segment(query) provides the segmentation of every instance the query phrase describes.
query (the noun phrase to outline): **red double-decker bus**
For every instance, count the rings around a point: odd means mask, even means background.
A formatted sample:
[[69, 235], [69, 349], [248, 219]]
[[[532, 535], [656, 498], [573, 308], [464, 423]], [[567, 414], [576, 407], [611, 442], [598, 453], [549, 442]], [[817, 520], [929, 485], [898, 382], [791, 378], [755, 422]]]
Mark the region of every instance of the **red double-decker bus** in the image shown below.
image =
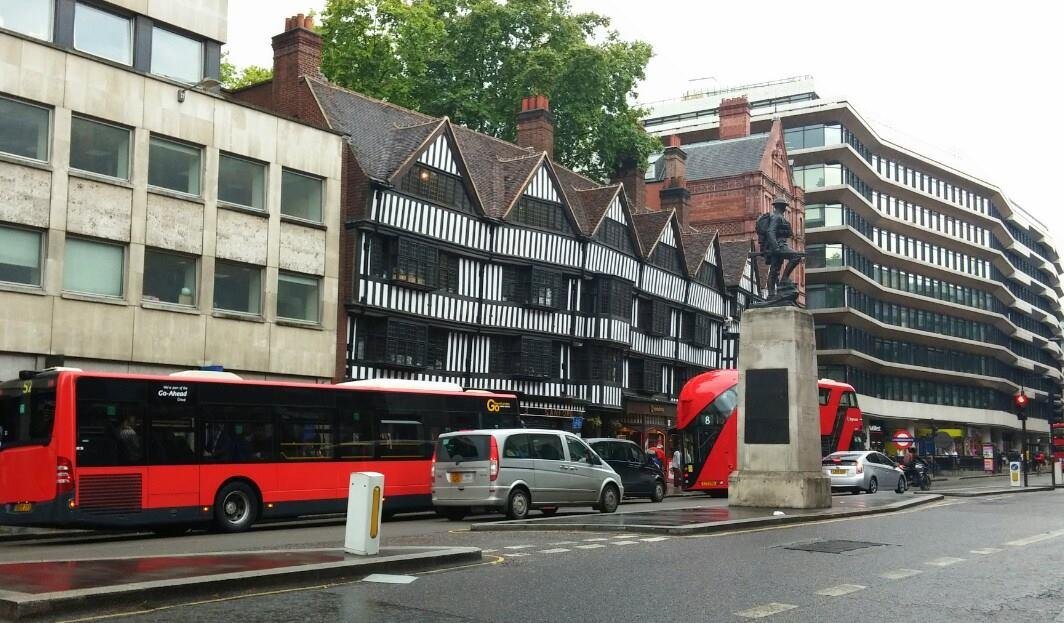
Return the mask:
[[163, 376], [84, 372], [73, 368], [21, 373], [20, 379], [0, 384], [0, 525], [147, 528], [177, 533], [191, 526], [212, 523], [221, 531], [243, 531], [260, 519], [345, 512], [350, 472], [375, 471], [385, 475], [385, 513], [431, 507], [430, 463], [437, 435], [452, 430], [519, 426], [516, 396], [464, 389], [454, 384], [379, 380], [334, 385], [247, 381], [228, 373], [192, 372]]
[[[677, 410], [677, 427], [670, 432], [679, 437], [682, 459], [682, 489], [697, 490], [722, 495], [727, 493], [729, 476], [737, 464], [737, 434], [738, 372], [734, 370], [715, 370], [695, 376], [681, 390]], [[863, 449], [863, 420], [853, 387], [847, 384], [825, 379], [818, 382], [819, 394], [822, 456], [838, 450]]]
[[1064, 460], [1064, 423], [1052, 423], [1051, 429], [1052, 458], [1055, 460]]

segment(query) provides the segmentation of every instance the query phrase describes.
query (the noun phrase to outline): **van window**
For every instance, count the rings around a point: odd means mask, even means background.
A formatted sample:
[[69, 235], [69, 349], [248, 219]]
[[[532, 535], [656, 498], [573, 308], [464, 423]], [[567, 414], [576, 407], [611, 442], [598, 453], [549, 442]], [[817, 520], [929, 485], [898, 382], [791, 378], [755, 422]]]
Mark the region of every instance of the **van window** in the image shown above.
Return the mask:
[[528, 459], [532, 458], [530, 442], [530, 435], [524, 434], [517, 434], [509, 437], [505, 442], [503, 456], [504, 458], [523, 459]]
[[575, 438], [566, 436], [566, 441], [569, 449], [570, 461], [575, 462], [588, 462], [590, 455], [590, 450], [582, 442]]
[[565, 457], [560, 438], [556, 435], [542, 434], [530, 435], [532, 444], [532, 450], [533, 458], [542, 460], [563, 461]]
[[449, 462], [466, 461], [481, 461], [488, 460], [489, 456], [490, 437], [486, 435], [459, 435], [439, 439], [437, 450], [437, 460]]

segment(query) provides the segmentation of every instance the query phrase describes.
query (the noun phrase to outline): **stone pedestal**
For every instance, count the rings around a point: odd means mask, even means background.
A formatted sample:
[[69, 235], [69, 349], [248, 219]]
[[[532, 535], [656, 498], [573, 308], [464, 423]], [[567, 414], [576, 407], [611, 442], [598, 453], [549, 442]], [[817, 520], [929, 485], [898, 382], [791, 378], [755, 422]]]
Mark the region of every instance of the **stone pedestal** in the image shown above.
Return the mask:
[[744, 310], [740, 327], [738, 419], [738, 468], [729, 479], [729, 505], [777, 508], [826, 508], [831, 506], [830, 480], [821, 470], [821, 443], [813, 315], [794, 306]]

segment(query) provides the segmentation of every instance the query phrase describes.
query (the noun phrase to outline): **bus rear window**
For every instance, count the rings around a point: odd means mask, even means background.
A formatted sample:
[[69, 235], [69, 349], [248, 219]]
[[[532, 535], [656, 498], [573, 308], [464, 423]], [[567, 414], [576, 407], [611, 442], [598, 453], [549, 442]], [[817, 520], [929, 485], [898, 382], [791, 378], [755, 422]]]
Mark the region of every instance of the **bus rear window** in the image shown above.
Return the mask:
[[52, 389], [38, 389], [34, 387], [28, 395], [20, 389], [8, 388], [0, 389], [0, 449], [23, 445], [48, 445], [51, 440], [55, 416], [56, 392]]
[[439, 440], [437, 450], [437, 461], [449, 462], [454, 461], [483, 461], [489, 459], [489, 435], [458, 435], [457, 436], [447, 437]]

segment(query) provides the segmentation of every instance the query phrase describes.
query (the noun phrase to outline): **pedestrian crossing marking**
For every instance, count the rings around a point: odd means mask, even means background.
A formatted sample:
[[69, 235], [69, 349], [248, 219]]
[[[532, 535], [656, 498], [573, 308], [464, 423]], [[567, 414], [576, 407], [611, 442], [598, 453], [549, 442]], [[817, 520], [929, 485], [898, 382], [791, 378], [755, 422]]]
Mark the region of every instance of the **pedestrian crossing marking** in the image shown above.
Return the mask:
[[843, 584], [836, 586], [827, 588], [816, 591], [817, 595], [833, 597], [836, 597], [845, 595], [866, 589], [867, 587], [862, 585], [848, 584]]
[[613, 541], [612, 544], [617, 545], [629, 545], [638, 544], [638, 541], [626, 540], [628, 541]]
[[570, 549], [564, 548], [554, 548], [552, 549], [540, 550], [539, 553], [544, 554], [551, 554], [562, 553], [571, 551]]
[[922, 573], [922, 570], [906, 569], [899, 569], [880, 574], [881, 578], [894, 580], [908, 578]]
[[594, 543], [596, 544], [580, 545], [576, 546], [577, 549], [582, 549], [586, 550], [588, 549], [605, 548], [606, 545], [599, 543]]
[[639, 539], [640, 541], [647, 542], [660, 542], [668, 539], [670, 537], [648, 537], [650, 538], [645, 538]]
[[989, 555], [995, 553], [1001, 552], [1003, 549], [989, 547], [991, 548], [983, 548], [970, 550], [970, 553], [981, 555]]
[[950, 566], [964, 561], [966, 559], [954, 557], [942, 557], [936, 559], [925, 562], [925, 564], [934, 566], [943, 567]]
[[733, 613], [737, 616], [748, 618], [762, 618], [793, 609], [798, 607], [796, 605], [777, 603], [770, 603]]
[[1007, 542], [1004, 544], [1010, 546], [1017, 547], [1024, 546], [1050, 539], [1064, 535], [1064, 530], [1058, 530], [1056, 531], [1040, 534], [1025, 538]]
[[577, 543], [576, 541], [563, 541], [559, 542], [552, 543], [550, 544], [554, 546], [571, 545]]

